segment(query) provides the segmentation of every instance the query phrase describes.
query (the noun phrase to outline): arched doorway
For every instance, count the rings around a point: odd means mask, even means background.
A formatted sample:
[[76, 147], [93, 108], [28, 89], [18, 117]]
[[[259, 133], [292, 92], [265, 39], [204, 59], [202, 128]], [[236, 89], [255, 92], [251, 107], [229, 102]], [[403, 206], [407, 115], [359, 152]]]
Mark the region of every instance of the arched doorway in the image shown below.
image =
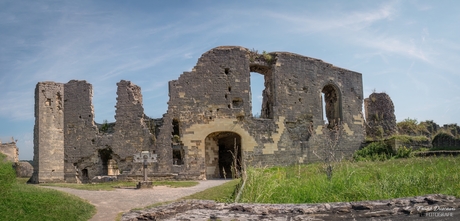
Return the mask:
[[232, 132], [225, 131], [223, 132], [215, 132], [208, 135], [205, 140], [205, 151], [206, 173], [206, 179], [225, 178], [236, 178], [240, 177], [241, 165], [241, 136], [236, 133]]
[[341, 96], [340, 91], [335, 85], [329, 84], [325, 86], [324, 86], [321, 92], [323, 110], [323, 119], [327, 122], [324, 122], [328, 124], [328, 127], [333, 127], [338, 124], [339, 124], [342, 119], [342, 115]]

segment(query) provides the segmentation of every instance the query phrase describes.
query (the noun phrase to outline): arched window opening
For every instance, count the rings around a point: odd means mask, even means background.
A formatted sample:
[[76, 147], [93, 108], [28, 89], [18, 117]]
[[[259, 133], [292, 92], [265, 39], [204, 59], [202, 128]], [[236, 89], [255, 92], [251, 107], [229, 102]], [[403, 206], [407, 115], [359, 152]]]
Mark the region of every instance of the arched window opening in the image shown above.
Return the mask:
[[252, 111], [254, 117], [273, 119], [273, 105], [274, 101], [272, 85], [272, 79], [271, 68], [267, 66], [259, 65], [250, 65], [250, 81], [252, 105], [251, 107]]
[[331, 128], [335, 126], [341, 122], [342, 116], [341, 97], [338, 88], [333, 85], [330, 84], [325, 86], [322, 90], [322, 103], [323, 119], [325, 120], [325, 124], [328, 124], [328, 127]]
[[264, 77], [263, 75], [256, 72], [250, 72], [250, 83], [251, 91], [252, 109], [253, 117], [260, 118], [262, 114], [261, 115], [261, 110], [263, 98], [264, 82]]
[[324, 124], [328, 124], [328, 120], [326, 116], [326, 108], [325, 95], [322, 91], [321, 95], [322, 113], [322, 119]]

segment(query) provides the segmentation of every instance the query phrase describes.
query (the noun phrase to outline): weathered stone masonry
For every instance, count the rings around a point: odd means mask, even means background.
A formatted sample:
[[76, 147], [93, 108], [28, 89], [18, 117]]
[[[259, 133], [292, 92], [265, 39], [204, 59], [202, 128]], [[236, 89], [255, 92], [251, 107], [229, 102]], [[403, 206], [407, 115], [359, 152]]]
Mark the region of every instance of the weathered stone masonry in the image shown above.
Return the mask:
[[62, 84], [51, 82], [41, 82], [37, 84], [35, 91], [35, 115], [34, 138], [34, 173], [30, 181], [36, 183], [43, 181], [50, 182], [64, 182], [64, 113], [63, 109], [64, 85]]
[[19, 157], [19, 151], [13, 138], [12, 137], [12, 141], [7, 143], [2, 143], [1, 139], [0, 142], [0, 153], [4, 154], [6, 156], [6, 160], [15, 163], [19, 162], [19, 161], [18, 155]]
[[[223, 168], [229, 174], [228, 166], [220, 158], [227, 158], [218, 150], [224, 148], [231, 150], [235, 139], [241, 151], [241, 161], [251, 165], [284, 165], [317, 161], [318, 159], [312, 152], [321, 148], [321, 142], [315, 142], [310, 136], [322, 137], [323, 118], [321, 93], [325, 93], [326, 107], [326, 114], [329, 122], [342, 122], [343, 132], [339, 142], [339, 154], [350, 155], [356, 150], [364, 139], [363, 117], [361, 112], [363, 103], [362, 80], [361, 74], [336, 67], [318, 60], [290, 53], [278, 52], [261, 55], [241, 47], [218, 47], [203, 54], [194, 69], [181, 75], [178, 80], [171, 81], [169, 86], [170, 94], [169, 108], [166, 117], [179, 120], [181, 140], [186, 153], [182, 173], [193, 175], [201, 174], [198, 178], [208, 178], [221, 177]], [[261, 118], [252, 117], [250, 78], [251, 71], [264, 75], [265, 81], [261, 111]], [[224, 142], [230, 135], [238, 138]]]
[[[98, 175], [112, 175], [135, 176], [140, 174], [140, 166], [133, 162], [133, 154], [146, 150], [158, 154], [158, 162], [149, 165], [149, 176], [167, 176], [179, 179], [200, 179], [236, 176], [234, 166], [238, 169], [245, 165], [285, 165], [318, 161], [318, 156], [326, 138], [322, 129], [325, 125], [324, 117], [330, 126], [340, 122], [341, 130], [337, 155], [350, 156], [360, 145], [364, 138], [364, 123], [362, 112], [363, 95], [361, 74], [333, 66], [320, 60], [284, 52], [278, 52], [258, 54], [245, 48], [225, 46], [215, 48], [203, 54], [191, 72], [185, 72], [176, 80], [170, 81], [168, 109], [162, 119], [149, 119], [143, 113], [141, 89], [127, 80], [119, 82], [117, 91], [116, 122], [111, 133], [99, 131], [95, 124], [92, 103], [92, 86], [84, 81], [71, 81], [66, 84], [46, 82], [37, 84], [37, 88], [54, 86], [60, 90], [45, 89], [52, 94], [59, 92], [64, 111], [60, 115], [44, 104], [48, 98], [36, 92], [36, 106], [48, 107], [48, 109], [37, 109], [36, 137], [42, 134], [43, 119], [63, 119], [52, 124], [54, 134], [48, 137], [60, 141], [48, 146], [39, 143], [35, 144], [35, 160], [47, 162], [51, 159], [44, 155], [36, 155], [39, 150], [53, 152], [52, 158], [55, 163], [37, 168], [38, 182], [48, 182], [62, 180], [69, 182], [83, 181]], [[251, 97], [250, 78], [251, 71], [264, 75], [265, 83], [260, 118], [253, 118]], [[65, 177], [61, 174], [57, 177], [40, 176], [39, 172], [53, 170], [65, 171]], [[63, 151], [54, 153], [54, 149]]]
[[[140, 167], [133, 164], [133, 155], [143, 150], [154, 152], [153, 138], [145, 124], [140, 88], [128, 81], [119, 81], [118, 86], [117, 110], [115, 116], [117, 122], [112, 133], [100, 131], [94, 122], [94, 112], [92, 102], [92, 86], [85, 81], [73, 80], [65, 84], [50, 82], [37, 83], [37, 89], [53, 87], [60, 88], [49, 93], [54, 94], [59, 94], [61, 107], [60, 112], [44, 112], [40, 109], [36, 109], [36, 125], [35, 140], [40, 141], [42, 140], [56, 142], [55, 146], [45, 142], [35, 143], [34, 148], [35, 152], [34, 161], [39, 163], [30, 182], [36, 183], [64, 181], [69, 182], [86, 182], [95, 176], [106, 175], [117, 175], [123, 172], [127, 175], [140, 175]], [[45, 93], [36, 93], [36, 108], [40, 108], [47, 107], [48, 97]], [[59, 122], [53, 122], [45, 128], [39, 124], [49, 119], [56, 119], [56, 114], [59, 118]], [[58, 178], [51, 178], [45, 174], [50, 171], [60, 171]], [[58, 137], [57, 141], [52, 139]]]

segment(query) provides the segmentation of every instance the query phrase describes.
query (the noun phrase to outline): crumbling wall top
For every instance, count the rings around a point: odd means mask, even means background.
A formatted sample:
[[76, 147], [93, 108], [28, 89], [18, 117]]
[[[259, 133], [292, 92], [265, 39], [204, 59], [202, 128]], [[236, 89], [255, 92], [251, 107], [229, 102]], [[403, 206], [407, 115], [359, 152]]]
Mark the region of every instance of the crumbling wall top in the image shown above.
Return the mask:
[[19, 162], [18, 154], [19, 156], [17, 145], [16, 147], [16, 142], [13, 141], [9, 143], [1, 143], [0, 141], [0, 153], [2, 153], [6, 155], [7, 156], [7, 160], [13, 162]]

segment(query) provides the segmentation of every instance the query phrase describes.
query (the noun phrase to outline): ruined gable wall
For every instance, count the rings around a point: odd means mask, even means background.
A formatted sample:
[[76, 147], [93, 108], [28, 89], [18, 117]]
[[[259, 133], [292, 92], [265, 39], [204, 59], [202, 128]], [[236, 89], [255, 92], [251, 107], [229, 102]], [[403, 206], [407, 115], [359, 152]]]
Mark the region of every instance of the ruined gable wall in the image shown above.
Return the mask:
[[[324, 145], [321, 129], [324, 125], [321, 93], [326, 85], [333, 85], [337, 90], [339, 97], [337, 102], [339, 102], [340, 119], [342, 126], [341, 136], [338, 149], [346, 155], [351, 155], [353, 151], [359, 148], [360, 144], [364, 139], [363, 121], [363, 117], [361, 113], [362, 105], [362, 76], [358, 73], [335, 67], [320, 60], [306, 57], [290, 53], [276, 53], [276, 63], [274, 73], [275, 94], [274, 105], [274, 115], [285, 119], [286, 129], [279, 142], [273, 158], [277, 162], [285, 160], [286, 164], [294, 159], [299, 163], [315, 161], [319, 159], [314, 155], [312, 151], [320, 152], [319, 148]], [[311, 136], [316, 136], [317, 144], [312, 140], [310, 140]]]
[[71, 80], [64, 85], [65, 98], [64, 101], [64, 129], [65, 162], [66, 182], [77, 182], [77, 172], [81, 178], [81, 170], [86, 169], [88, 170], [88, 177], [99, 175], [102, 175], [102, 168], [95, 166], [97, 162], [94, 162], [97, 157], [96, 142], [97, 128], [94, 122], [94, 111], [92, 103], [93, 90], [92, 85], [84, 81]]
[[31, 182], [35, 183], [48, 182], [60, 182], [64, 181], [64, 132], [63, 134], [64, 120], [63, 104], [64, 94], [64, 85], [60, 83], [50, 82], [39, 82], [36, 87], [35, 92], [35, 116], [34, 139], [34, 163], [35, 161], [34, 173]]
[[167, 117], [179, 120], [181, 140], [184, 146], [185, 155], [184, 164], [184, 173], [189, 173], [190, 176], [203, 177], [205, 172], [205, 139], [210, 133], [228, 131], [238, 133], [242, 138], [243, 148], [252, 149], [258, 145], [242, 123], [252, 117], [251, 107], [250, 84], [248, 50], [240, 47], [220, 47], [211, 50], [203, 54], [192, 72], [186, 72], [180, 76], [178, 80], [170, 82], [169, 88], [170, 92], [170, 97], [168, 113]]
[[115, 114], [116, 123], [114, 129], [112, 149], [116, 158], [120, 159], [119, 163], [120, 171], [129, 171], [136, 166], [132, 164], [133, 159], [132, 155], [139, 153], [144, 150], [149, 151], [155, 151], [152, 134], [150, 132], [144, 121], [144, 110], [142, 104], [142, 96], [140, 87], [128, 81], [123, 80], [116, 84], [118, 85], [117, 93], [116, 116]]
[[[197, 64], [192, 72], [186, 72], [180, 76], [178, 80], [170, 82], [170, 100], [169, 105], [175, 118], [180, 117], [183, 119], [179, 119], [186, 127], [194, 123], [207, 123], [217, 117], [229, 117], [239, 115], [246, 116], [250, 116], [249, 65], [246, 57], [247, 53], [246, 49], [238, 48], [224, 48], [211, 50], [202, 55]], [[194, 122], [187, 122], [190, 118]], [[180, 114], [176, 109], [180, 108]]]
[[[181, 137], [186, 150], [186, 171], [204, 171], [205, 139], [209, 133], [221, 131], [232, 131], [242, 136], [243, 158], [251, 164], [276, 165], [311, 162], [319, 159], [313, 155], [312, 150], [320, 148], [324, 140], [321, 130], [323, 126], [321, 92], [326, 85], [332, 85], [337, 90], [339, 102], [334, 108], [343, 124], [340, 141], [339, 151], [348, 156], [359, 147], [364, 137], [362, 109], [362, 76], [358, 73], [335, 67], [322, 61], [290, 53], [279, 52], [261, 55], [240, 47], [217, 47], [203, 54], [193, 71], [184, 73], [177, 81], [170, 82], [169, 117], [181, 120]], [[252, 70], [265, 76], [265, 87], [261, 119], [252, 118], [251, 112], [249, 75]], [[235, 108], [234, 98], [239, 98], [243, 101], [240, 108]], [[316, 136], [315, 142], [309, 140], [311, 136]]]

